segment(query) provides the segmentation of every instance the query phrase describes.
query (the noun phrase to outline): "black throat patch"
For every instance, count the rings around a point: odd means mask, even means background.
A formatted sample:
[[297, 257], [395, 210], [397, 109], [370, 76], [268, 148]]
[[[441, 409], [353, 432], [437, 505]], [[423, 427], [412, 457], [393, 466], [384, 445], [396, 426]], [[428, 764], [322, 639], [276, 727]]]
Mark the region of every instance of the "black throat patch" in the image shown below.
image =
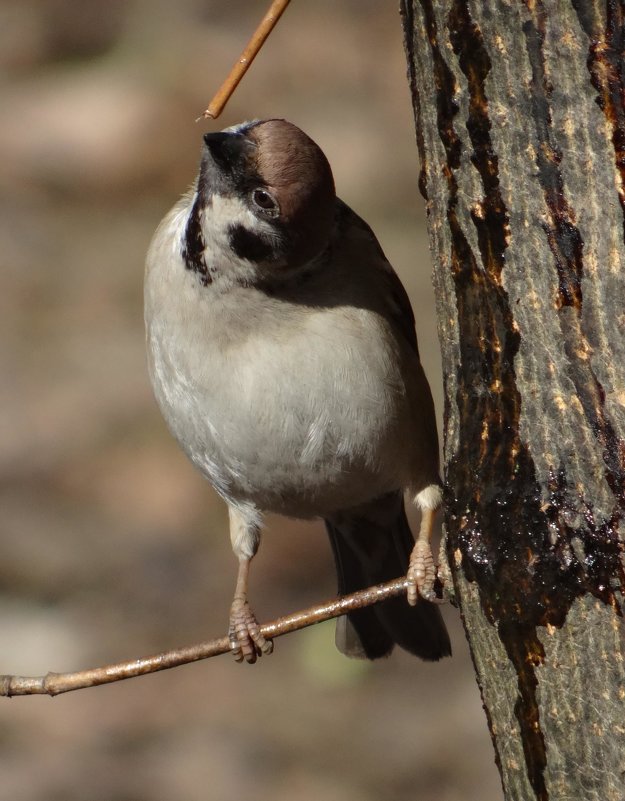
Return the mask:
[[193, 204], [186, 226], [183, 243], [182, 254], [186, 269], [198, 274], [203, 285], [206, 286], [213, 282], [205, 260], [205, 243], [202, 232], [201, 224], [202, 202], [198, 193]]

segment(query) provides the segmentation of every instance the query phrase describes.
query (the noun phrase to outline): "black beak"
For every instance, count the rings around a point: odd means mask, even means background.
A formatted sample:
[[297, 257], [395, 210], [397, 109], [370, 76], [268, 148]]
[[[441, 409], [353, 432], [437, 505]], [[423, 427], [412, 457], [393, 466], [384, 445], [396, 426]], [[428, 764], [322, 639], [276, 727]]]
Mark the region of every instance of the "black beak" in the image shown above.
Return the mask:
[[226, 168], [230, 168], [234, 164], [241, 161], [245, 156], [253, 147], [252, 143], [241, 134], [233, 132], [204, 133], [204, 141], [209, 152], [217, 164]]

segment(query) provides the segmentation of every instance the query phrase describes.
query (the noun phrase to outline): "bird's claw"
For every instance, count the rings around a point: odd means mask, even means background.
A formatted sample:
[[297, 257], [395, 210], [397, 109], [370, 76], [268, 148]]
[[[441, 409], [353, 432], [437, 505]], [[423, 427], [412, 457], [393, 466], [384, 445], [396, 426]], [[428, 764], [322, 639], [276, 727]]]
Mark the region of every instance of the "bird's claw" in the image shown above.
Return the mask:
[[271, 654], [273, 650], [273, 642], [264, 637], [254, 614], [246, 601], [235, 599], [231, 607], [228, 633], [231, 651], [237, 662], [245, 661], [249, 664], [254, 664], [259, 656]]
[[412, 606], [416, 606], [419, 596], [429, 601], [437, 601], [437, 597], [433, 587], [436, 580], [436, 568], [429, 543], [418, 539], [411, 554], [407, 576], [409, 583], [407, 594], [408, 603]]

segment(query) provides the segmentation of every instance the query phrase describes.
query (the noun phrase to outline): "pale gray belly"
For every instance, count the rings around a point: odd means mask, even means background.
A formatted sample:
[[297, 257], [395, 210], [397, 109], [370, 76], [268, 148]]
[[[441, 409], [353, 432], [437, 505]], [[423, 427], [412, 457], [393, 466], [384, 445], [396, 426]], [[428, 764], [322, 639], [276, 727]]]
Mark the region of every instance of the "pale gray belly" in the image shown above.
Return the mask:
[[190, 359], [188, 349], [175, 352], [152, 341], [150, 370], [157, 399], [166, 421], [186, 453], [226, 500], [252, 503], [260, 509], [301, 517], [312, 517], [359, 504], [408, 483], [410, 427], [409, 402], [387, 354], [371, 354], [371, 348], [357, 347], [330, 350], [267, 342], [218, 352], [208, 347]]

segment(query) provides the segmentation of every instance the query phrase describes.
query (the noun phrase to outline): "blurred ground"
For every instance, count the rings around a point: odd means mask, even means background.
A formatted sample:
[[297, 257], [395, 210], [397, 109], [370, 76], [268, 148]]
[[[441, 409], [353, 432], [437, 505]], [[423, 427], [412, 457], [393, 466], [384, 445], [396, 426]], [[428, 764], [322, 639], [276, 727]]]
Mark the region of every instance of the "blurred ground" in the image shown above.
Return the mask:
[[[142, 270], [146, 245], [157, 222], [194, 176], [203, 125], [194, 124], [246, 41], [266, 3], [199, 0], [25, 0], [0, 2], [0, 521], [1, 532], [0, 601], [1, 672], [33, 674], [84, 667], [153, 652], [223, 634], [235, 576], [223, 505], [181, 455], [162, 423], [148, 387], [143, 349]], [[439, 665], [428, 665], [399, 653], [381, 663], [361, 666], [335, 653], [331, 624], [279, 639], [274, 655], [250, 669], [224, 657], [156, 676], [56, 698], [0, 699], [0, 797], [18, 801], [291, 800], [491, 801], [501, 796], [485, 721], [457, 612], [446, 608], [456, 656]], [[215, 129], [252, 117], [287, 116], [311, 134], [331, 158], [340, 195], [370, 222], [412, 295], [423, 359], [441, 409], [441, 385], [425, 227], [416, 184], [417, 164], [398, 13], [394, 3], [357, 0], [294, 1]], [[336, 591], [330, 552], [319, 526], [272, 519], [252, 574], [252, 596], [258, 616], [264, 620], [329, 597]]]

